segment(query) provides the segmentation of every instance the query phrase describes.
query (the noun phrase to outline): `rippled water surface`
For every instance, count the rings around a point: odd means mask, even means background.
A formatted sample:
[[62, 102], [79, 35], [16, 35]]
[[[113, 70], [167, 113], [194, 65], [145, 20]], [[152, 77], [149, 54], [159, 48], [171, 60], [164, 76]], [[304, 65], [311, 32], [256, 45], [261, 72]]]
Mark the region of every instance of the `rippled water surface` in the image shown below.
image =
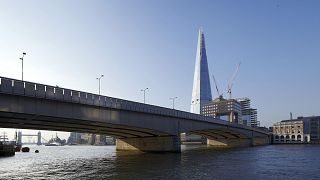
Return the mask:
[[[271, 145], [267, 146], [223, 150], [219, 150], [211, 148], [190, 146], [182, 146], [183, 150], [181, 154], [177, 153], [161, 153], [157, 154], [143, 153], [134, 153], [116, 152], [114, 146], [66, 146], [58, 147], [30, 146], [30, 153], [18, 153], [13, 157], [0, 158], [0, 179], [320, 179], [320, 145]], [[33, 153], [37, 148], [40, 152], [39, 154]]]

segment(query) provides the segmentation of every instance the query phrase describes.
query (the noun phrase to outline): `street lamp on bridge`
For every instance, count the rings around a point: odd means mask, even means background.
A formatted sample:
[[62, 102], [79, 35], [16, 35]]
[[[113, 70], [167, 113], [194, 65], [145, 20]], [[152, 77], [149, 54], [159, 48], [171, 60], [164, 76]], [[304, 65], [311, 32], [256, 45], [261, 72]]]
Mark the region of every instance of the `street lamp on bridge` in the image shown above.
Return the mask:
[[99, 76], [101, 77], [96, 78], [99, 82], [99, 96], [100, 94], [100, 88], [101, 78], [105, 76], [103, 75]]
[[143, 90], [144, 96], [144, 105], [145, 103], [145, 96], [146, 90], [150, 89], [148, 88], [144, 88], [146, 89], [141, 89], [142, 92]]
[[179, 98], [177, 97], [171, 97], [170, 100], [172, 100], [172, 109], [174, 109], [174, 104], [175, 106], [174, 102], [175, 104], [175, 99]]
[[24, 57], [26, 54], [27, 53], [23, 52], [23, 56], [20, 58], [19, 58], [22, 62], [22, 82], [23, 80], [23, 70], [24, 68], [23, 63]]

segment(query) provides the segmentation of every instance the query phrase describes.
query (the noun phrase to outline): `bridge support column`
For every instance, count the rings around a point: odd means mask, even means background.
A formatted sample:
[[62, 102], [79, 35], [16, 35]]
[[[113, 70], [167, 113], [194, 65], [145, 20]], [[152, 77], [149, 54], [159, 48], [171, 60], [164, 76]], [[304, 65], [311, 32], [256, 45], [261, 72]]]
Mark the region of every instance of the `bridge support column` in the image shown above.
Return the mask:
[[134, 151], [153, 152], [181, 152], [181, 146], [180, 137], [178, 136], [167, 136], [161, 137], [163, 136], [159, 136], [157, 137], [148, 137], [134, 138], [116, 139], [116, 150], [123, 151]]
[[37, 145], [41, 145], [42, 144], [41, 141], [41, 132], [39, 130], [37, 137]]
[[207, 144], [210, 146], [218, 147], [223, 148], [242, 147], [255, 146], [270, 144], [271, 141], [270, 140], [268, 136], [264, 136], [266, 137], [259, 137], [247, 138], [243, 138], [235, 139], [237, 138], [231, 139], [207, 139]]
[[269, 136], [264, 136], [266, 137], [256, 137], [252, 138], [252, 145], [255, 146], [270, 144], [271, 144], [271, 140]]
[[21, 145], [22, 143], [22, 132], [20, 131], [19, 130], [18, 135], [17, 144]]
[[225, 148], [242, 147], [247, 147], [252, 145], [252, 140], [250, 138], [244, 139], [238, 138], [240, 139], [233, 138], [235, 139], [207, 139], [207, 143], [209, 147], [210, 146], [221, 148]]

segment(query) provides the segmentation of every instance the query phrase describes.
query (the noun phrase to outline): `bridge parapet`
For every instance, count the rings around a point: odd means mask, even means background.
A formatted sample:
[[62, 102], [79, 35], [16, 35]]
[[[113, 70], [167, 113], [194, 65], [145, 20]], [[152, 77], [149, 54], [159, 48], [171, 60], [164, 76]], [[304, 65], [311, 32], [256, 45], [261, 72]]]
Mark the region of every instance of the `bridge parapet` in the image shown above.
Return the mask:
[[127, 110], [144, 112], [145, 113], [150, 113], [168, 115], [172, 116], [176, 114], [173, 110], [166, 108], [159, 107], [121, 99], [89, 93], [70, 89], [30, 82], [17, 80], [3, 77], [0, 77], [0, 93], [31, 97], [36, 98], [42, 98], [52, 100], [62, 101], [90, 105], [111, 108]]
[[52, 100], [83, 104], [103, 107], [133, 111], [141, 112], [146, 113], [158, 114], [168, 116], [190, 119], [204, 120], [208, 119], [212, 120], [212, 118], [201, 116], [194, 114], [177, 110], [147, 104], [131, 101], [105, 96], [74, 90], [59, 87], [24, 81], [4, 77], [0, 77], [0, 93], [31, 97], [36, 98], [40, 98]]

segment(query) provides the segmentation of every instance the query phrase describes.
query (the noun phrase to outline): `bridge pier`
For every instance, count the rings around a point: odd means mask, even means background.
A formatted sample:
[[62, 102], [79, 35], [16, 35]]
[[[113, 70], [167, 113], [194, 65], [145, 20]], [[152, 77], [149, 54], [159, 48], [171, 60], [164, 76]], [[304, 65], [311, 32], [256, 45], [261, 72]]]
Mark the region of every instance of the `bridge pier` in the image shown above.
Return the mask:
[[37, 145], [42, 145], [41, 140], [41, 132], [39, 130], [37, 137]]
[[155, 137], [150, 137], [132, 138], [116, 139], [116, 150], [121, 151], [133, 151], [154, 152], [181, 152], [181, 146], [180, 137], [178, 136], [159, 136]]
[[247, 138], [233, 138], [231, 139], [207, 139], [207, 145], [219, 148], [225, 148], [242, 147], [246, 147], [251, 146], [252, 142], [251, 139]]
[[271, 144], [271, 141], [270, 136], [265, 136], [263, 137], [256, 137], [252, 138], [252, 145], [255, 146], [270, 144]]
[[211, 146], [222, 148], [226, 148], [241, 147], [245, 147], [263, 145], [270, 144], [270, 140], [268, 136], [264, 137], [260, 137], [246, 138], [241, 138], [223, 139], [207, 139], [207, 143], [210, 147]]

